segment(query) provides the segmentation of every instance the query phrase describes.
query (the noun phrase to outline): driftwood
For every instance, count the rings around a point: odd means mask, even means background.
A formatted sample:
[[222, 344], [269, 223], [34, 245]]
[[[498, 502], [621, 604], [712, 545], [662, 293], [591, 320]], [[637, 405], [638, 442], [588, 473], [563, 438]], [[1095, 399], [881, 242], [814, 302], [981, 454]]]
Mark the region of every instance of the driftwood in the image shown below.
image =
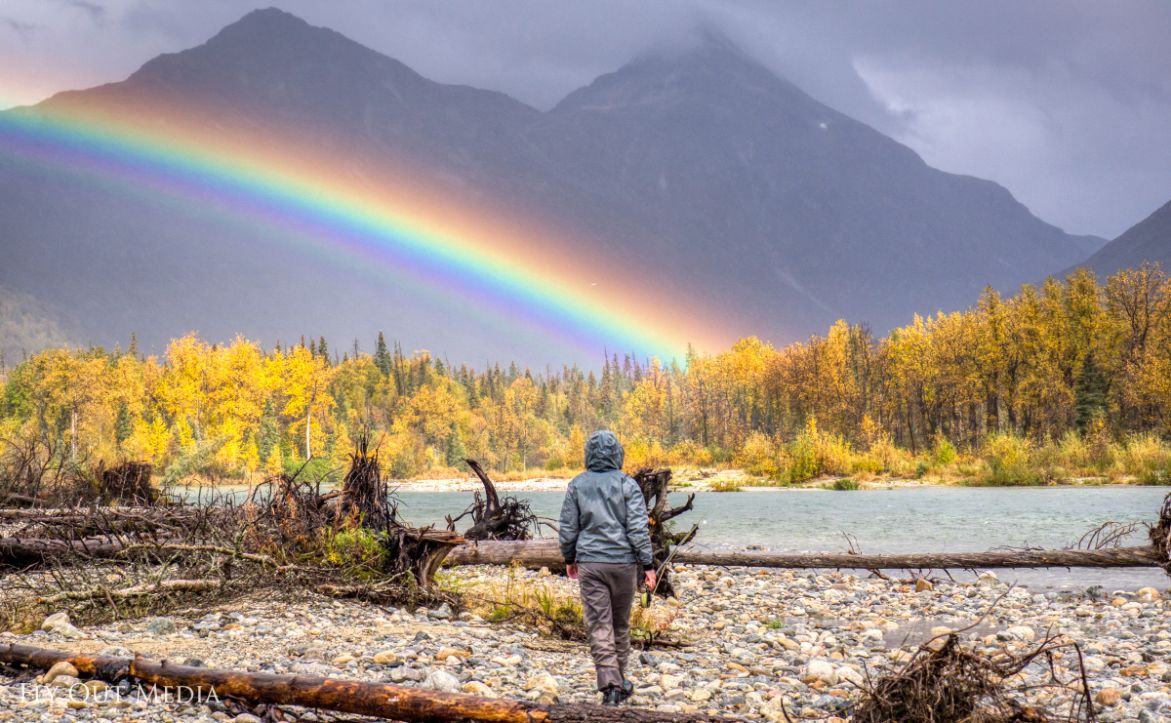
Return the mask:
[[475, 459], [464, 460], [483, 484], [484, 490], [483, 498], [477, 491], [472, 505], [456, 517], [447, 516], [448, 529], [454, 531], [456, 522], [469, 515], [474, 523], [463, 535], [466, 540], [523, 540], [530, 539], [539, 522], [537, 516], [532, 512], [528, 502], [509, 497], [501, 499], [493, 482], [487, 473]]
[[0, 537], [0, 567], [29, 567], [72, 557], [107, 558], [116, 557], [141, 544], [140, 540], [122, 536], [102, 536], [78, 539]]
[[[673, 561], [682, 564], [720, 566], [801, 569], [813, 568], [836, 569], [958, 569], [1080, 567], [1103, 568], [1136, 567], [1160, 567], [1167, 563], [1166, 556], [1153, 547], [1122, 547], [1102, 550], [1034, 550], [942, 553], [874, 554], [730, 552], [707, 552], [681, 549], [675, 553]], [[447, 565], [491, 564], [506, 565], [516, 563], [531, 567], [559, 568], [564, 566], [555, 540], [536, 540], [520, 542], [470, 542], [454, 549], [447, 557]]]
[[654, 565], [659, 574], [654, 592], [665, 597], [674, 596], [674, 590], [670, 573], [670, 562], [678, 559], [680, 551], [674, 551], [672, 547], [687, 544], [694, 536], [698, 528], [693, 527], [690, 532], [684, 533], [671, 532], [667, 523], [674, 518], [693, 509], [695, 494], [689, 494], [685, 503], [677, 507], [669, 506], [668, 486], [673, 474], [670, 469], [644, 469], [636, 472], [633, 476], [645, 499], [649, 517], [649, 531], [652, 547]]
[[289, 705], [410, 722], [487, 721], [498, 723], [612, 723], [673, 723], [685, 721], [730, 721], [735, 719], [697, 714], [673, 714], [627, 707], [606, 707], [582, 704], [548, 705], [516, 700], [485, 698], [387, 684], [283, 674], [255, 673], [178, 665], [139, 656], [132, 658], [73, 653], [21, 645], [0, 645], [0, 663], [46, 670], [61, 661], [69, 662], [83, 676], [113, 682], [127, 679], [161, 687], [198, 689], [202, 694], [254, 703]]
[[38, 598], [38, 603], [53, 604], [65, 601], [76, 601], [96, 599], [109, 600], [134, 598], [154, 595], [167, 592], [205, 592], [216, 589], [221, 586], [220, 581], [201, 579], [175, 579], [161, 581], [154, 583], [137, 585], [116, 589], [98, 588], [86, 590], [68, 590]]

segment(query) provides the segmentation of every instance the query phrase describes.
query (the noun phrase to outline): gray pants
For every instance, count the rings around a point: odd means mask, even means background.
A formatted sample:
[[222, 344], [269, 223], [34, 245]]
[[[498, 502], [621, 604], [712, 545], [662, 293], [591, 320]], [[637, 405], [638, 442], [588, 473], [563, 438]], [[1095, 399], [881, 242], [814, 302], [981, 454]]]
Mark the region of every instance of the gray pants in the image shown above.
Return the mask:
[[597, 673], [597, 688], [602, 691], [610, 685], [621, 686], [624, 679], [626, 665], [630, 650], [629, 632], [631, 606], [636, 589], [639, 566], [635, 564], [594, 563], [583, 562], [579, 564], [579, 579], [590, 649]]

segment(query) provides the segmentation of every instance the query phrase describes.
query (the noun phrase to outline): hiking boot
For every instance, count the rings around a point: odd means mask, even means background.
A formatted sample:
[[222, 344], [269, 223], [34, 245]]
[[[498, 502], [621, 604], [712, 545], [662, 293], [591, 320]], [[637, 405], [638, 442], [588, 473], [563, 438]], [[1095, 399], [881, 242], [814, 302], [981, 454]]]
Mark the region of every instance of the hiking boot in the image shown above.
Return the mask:
[[611, 685], [602, 691], [603, 696], [602, 701], [602, 706], [618, 706], [623, 700], [623, 689], [617, 686]]
[[621, 700], [623, 702], [632, 696], [635, 688], [632, 682], [624, 679], [621, 688]]

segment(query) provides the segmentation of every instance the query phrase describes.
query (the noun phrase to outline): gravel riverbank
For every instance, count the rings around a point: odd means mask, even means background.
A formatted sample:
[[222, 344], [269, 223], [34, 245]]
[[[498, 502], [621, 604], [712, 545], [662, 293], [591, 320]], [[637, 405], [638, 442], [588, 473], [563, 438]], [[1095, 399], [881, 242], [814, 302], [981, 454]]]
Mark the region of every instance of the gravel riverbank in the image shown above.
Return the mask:
[[[963, 628], [989, 612], [987, 619], [962, 635], [975, 646], [1024, 650], [1050, 633], [1067, 635], [1082, 644], [1090, 685], [1104, 721], [1161, 721], [1171, 719], [1171, 609], [1166, 592], [1148, 588], [1136, 592], [1069, 595], [1010, 590], [991, 575], [970, 583], [907, 584], [846, 574], [683, 568], [677, 578], [682, 603], [670, 630], [691, 645], [640, 653], [628, 674], [639, 686], [633, 704], [683, 712], [713, 710], [759, 720], [783, 720], [781, 701], [794, 718], [844, 717], [861, 684], [896, 665], [941, 627]], [[490, 624], [473, 615], [445, 609], [398, 610], [360, 603], [308, 598], [239, 600], [218, 610], [75, 629], [67, 623], [26, 635], [1, 634], [0, 641], [124, 655], [130, 651], [186, 663], [246, 670], [340, 677], [545, 701], [594, 701], [592, 668], [584, 644], [550, 639], [507, 623]], [[77, 720], [112, 721], [254, 721], [249, 715], [233, 716], [215, 704], [146, 700], [136, 691], [120, 696], [109, 690], [87, 696], [65, 676], [45, 687], [0, 676], [0, 721]], [[487, 568], [461, 568], [448, 573], [455, 584], [472, 586], [505, 572]], [[1061, 702], [1073, 693], [1045, 688], [1036, 691], [1037, 703]], [[1072, 654], [1056, 661], [1062, 681], [1077, 681]], [[1048, 667], [1041, 661], [1022, 673], [1029, 683], [1048, 679]], [[549, 582], [573, 591], [569, 580], [545, 578]], [[328, 720], [309, 712], [303, 720]], [[535, 580], [538, 573], [513, 573]]]

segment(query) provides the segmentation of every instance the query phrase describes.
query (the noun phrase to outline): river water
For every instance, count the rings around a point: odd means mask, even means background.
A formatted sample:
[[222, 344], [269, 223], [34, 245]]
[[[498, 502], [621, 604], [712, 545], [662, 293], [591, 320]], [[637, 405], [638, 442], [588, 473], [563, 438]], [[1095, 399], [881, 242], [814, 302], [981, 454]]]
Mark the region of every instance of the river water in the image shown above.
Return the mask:
[[[697, 492], [694, 511], [675, 519], [679, 529], [701, 525], [694, 545], [710, 549], [754, 547], [777, 552], [846, 551], [844, 532], [856, 538], [859, 551], [870, 553], [895, 552], [977, 551], [1008, 547], [1060, 548], [1075, 545], [1082, 535], [1106, 521], [1155, 521], [1167, 488], [1119, 486], [1111, 487], [977, 488], [935, 487], [848, 491], [800, 490], [748, 490], [731, 493]], [[1038, 590], [1080, 590], [1099, 585], [1106, 591], [1152, 586], [1165, 590], [1171, 583], [1158, 569], [999, 570], [1001, 580], [1023, 584]], [[458, 513], [473, 501], [471, 492], [414, 492], [398, 491], [401, 515], [415, 525], [444, 524], [444, 515]], [[535, 513], [556, 519], [563, 496], [559, 491], [506, 493], [529, 500]], [[1131, 543], [1145, 544], [1145, 537], [1136, 536]], [[956, 578], [970, 577], [970, 573], [952, 572]], [[683, 502], [686, 496], [680, 492], [671, 499]]]

